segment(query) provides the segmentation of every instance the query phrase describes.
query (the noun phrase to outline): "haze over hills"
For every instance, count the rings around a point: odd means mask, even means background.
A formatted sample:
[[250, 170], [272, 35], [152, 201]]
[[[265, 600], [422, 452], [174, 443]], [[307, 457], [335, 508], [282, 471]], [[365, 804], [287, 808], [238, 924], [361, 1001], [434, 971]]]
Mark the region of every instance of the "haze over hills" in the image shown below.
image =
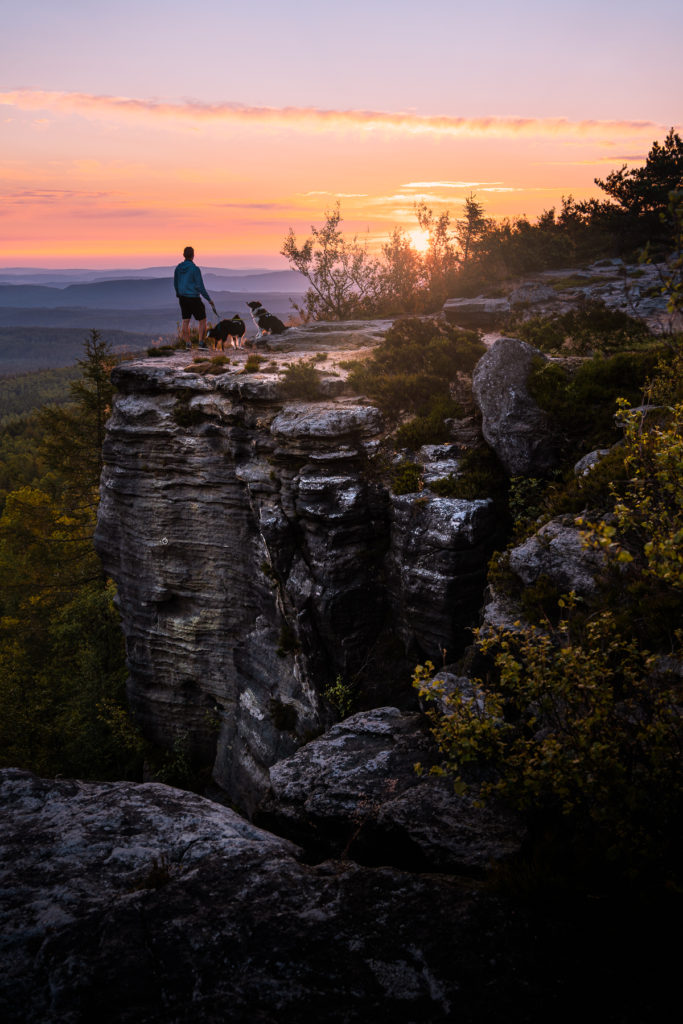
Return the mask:
[[[176, 332], [180, 316], [177, 302], [174, 295], [172, 300], [145, 308], [141, 305], [112, 307], [84, 306], [44, 307], [36, 306], [4, 307], [0, 303], [0, 327], [62, 327], [108, 329], [139, 331], [152, 336]], [[296, 293], [268, 292], [250, 290], [243, 292], [211, 292], [219, 314], [228, 317], [239, 312], [246, 320], [249, 335], [251, 322], [246, 302], [254, 298], [261, 300], [268, 310], [286, 320], [292, 310], [290, 298], [296, 299]]]
[[[62, 287], [70, 283], [83, 283], [125, 278], [135, 279], [173, 277], [174, 265], [142, 268], [117, 268], [111, 269], [69, 268], [15, 267], [0, 267], [0, 283], [31, 284], [41, 284]], [[212, 274], [222, 277], [240, 277], [274, 272], [272, 268], [255, 267], [251, 268], [218, 268], [201, 266], [203, 274]]]
[[[0, 270], [0, 306], [20, 308], [45, 308], [76, 307], [99, 308], [153, 308], [176, 302], [171, 269], [165, 276], [139, 277], [130, 271], [128, 277], [103, 278], [93, 281], [63, 281], [59, 284], [30, 282], [22, 278], [21, 283]], [[285, 270], [234, 274], [206, 271], [203, 276], [208, 292], [215, 293], [251, 292], [251, 297], [262, 298], [262, 293], [302, 294], [307, 288], [306, 278], [295, 271]]]
[[[83, 356], [84, 342], [89, 333], [89, 327], [57, 327], [56, 326], [0, 327], [0, 377], [26, 373], [75, 365]], [[153, 339], [149, 333], [112, 329], [100, 324], [101, 334], [115, 352], [140, 352], [149, 347]]]
[[[112, 344], [138, 350], [161, 336], [176, 336], [179, 323], [179, 309], [173, 286], [173, 267], [101, 271], [75, 269], [17, 268], [0, 268], [0, 374], [71, 365], [80, 354], [84, 335], [93, 328], [111, 336]], [[205, 284], [221, 316], [242, 315], [247, 323], [249, 336], [254, 333], [245, 303], [257, 298], [272, 312], [286, 320], [292, 310], [292, 300], [298, 301], [307, 287], [306, 278], [294, 271], [288, 270], [203, 268]]]

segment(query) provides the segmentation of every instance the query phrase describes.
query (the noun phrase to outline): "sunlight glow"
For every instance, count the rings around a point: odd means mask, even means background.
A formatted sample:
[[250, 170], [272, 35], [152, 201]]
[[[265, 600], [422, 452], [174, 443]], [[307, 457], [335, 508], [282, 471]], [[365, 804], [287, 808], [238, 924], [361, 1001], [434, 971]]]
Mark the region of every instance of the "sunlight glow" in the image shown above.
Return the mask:
[[407, 234], [414, 249], [421, 253], [423, 253], [427, 251], [429, 244], [429, 237], [428, 233], [418, 228], [408, 231]]

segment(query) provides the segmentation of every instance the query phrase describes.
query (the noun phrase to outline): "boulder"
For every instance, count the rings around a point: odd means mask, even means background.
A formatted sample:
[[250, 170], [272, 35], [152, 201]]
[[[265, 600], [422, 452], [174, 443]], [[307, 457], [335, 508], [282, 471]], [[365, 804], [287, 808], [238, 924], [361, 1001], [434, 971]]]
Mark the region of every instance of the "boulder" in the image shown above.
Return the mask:
[[597, 466], [603, 457], [609, 453], [611, 449], [599, 449], [590, 452], [577, 461], [574, 467], [574, 474], [577, 476], [586, 476], [591, 470]]
[[498, 630], [514, 631], [526, 626], [519, 604], [508, 595], [500, 593], [494, 587], [488, 586], [485, 601], [480, 614], [480, 634], [484, 636]]
[[483, 434], [510, 476], [544, 474], [557, 463], [556, 440], [553, 435], [548, 415], [538, 405], [529, 392], [528, 380], [534, 360], [546, 361], [544, 354], [525, 342], [511, 338], [499, 338], [478, 362], [473, 375], [473, 391], [475, 400], [481, 412]]
[[271, 791], [256, 814], [256, 821], [296, 841], [317, 856], [343, 855], [368, 864], [389, 864], [412, 869], [479, 873], [519, 851], [523, 833], [517, 820], [495, 808], [476, 806], [475, 794], [456, 796], [451, 780], [417, 775], [414, 766], [419, 760], [426, 769], [439, 758], [423, 716], [389, 707], [354, 714], [270, 769]]
[[585, 546], [579, 528], [561, 519], [556, 519], [548, 522], [534, 535], [510, 551], [509, 564], [512, 571], [521, 579], [525, 586], [533, 586], [542, 576], [550, 580], [563, 594], [572, 591], [584, 597], [594, 593], [597, 587], [597, 578], [606, 565], [604, 552]]
[[494, 298], [483, 296], [478, 296], [473, 298], [453, 298], [446, 301], [443, 308], [443, 313], [449, 322], [461, 327], [476, 329], [489, 329], [498, 325], [510, 312], [511, 307], [508, 298]]

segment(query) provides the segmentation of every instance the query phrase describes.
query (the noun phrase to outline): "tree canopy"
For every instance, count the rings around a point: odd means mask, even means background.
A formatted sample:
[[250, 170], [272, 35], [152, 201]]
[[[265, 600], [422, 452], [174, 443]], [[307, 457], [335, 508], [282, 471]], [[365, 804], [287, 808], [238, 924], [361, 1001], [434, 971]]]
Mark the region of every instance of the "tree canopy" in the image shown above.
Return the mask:
[[683, 139], [671, 128], [663, 143], [654, 142], [648, 154], [644, 165], [630, 169], [624, 164], [620, 169], [612, 171], [605, 179], [596, 178], [595, 183], [604, 191], [625, 211], [636, 216], [666, 211], [671, 191], [683, 189]]
[[71, 403], [64, 407], [50, 407], [31, 417], [30, 447], [35, 458], [6, 463], [8, 491], [0, 520], [0, 763], [30, 769], [40, 773], [102, 778], [136, 777], [141, 765], [141, 742], [125, 711], [125, 667], [123, 639], [114, 602], [114, 586], [105, 579], [91, 541], [95, 523], [104, 426], [112, 398], [110, 371], [116, 361], [106, 343], [93, 331], [85, 343], [80, 378], [71, 384]]

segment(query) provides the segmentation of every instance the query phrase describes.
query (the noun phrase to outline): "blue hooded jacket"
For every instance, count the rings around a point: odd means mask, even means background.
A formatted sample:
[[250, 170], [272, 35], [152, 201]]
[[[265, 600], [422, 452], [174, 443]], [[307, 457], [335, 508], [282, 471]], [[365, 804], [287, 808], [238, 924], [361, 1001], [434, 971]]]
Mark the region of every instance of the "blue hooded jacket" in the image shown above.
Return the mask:
[[176, 267], [174, 274], [174, 286], [177, 297], [187, 297], [194, 298], [202, 296], [210, 302], [210, 297], [207, 292], [204, 285], [201, 272], [191, 259], [186, 259]]

